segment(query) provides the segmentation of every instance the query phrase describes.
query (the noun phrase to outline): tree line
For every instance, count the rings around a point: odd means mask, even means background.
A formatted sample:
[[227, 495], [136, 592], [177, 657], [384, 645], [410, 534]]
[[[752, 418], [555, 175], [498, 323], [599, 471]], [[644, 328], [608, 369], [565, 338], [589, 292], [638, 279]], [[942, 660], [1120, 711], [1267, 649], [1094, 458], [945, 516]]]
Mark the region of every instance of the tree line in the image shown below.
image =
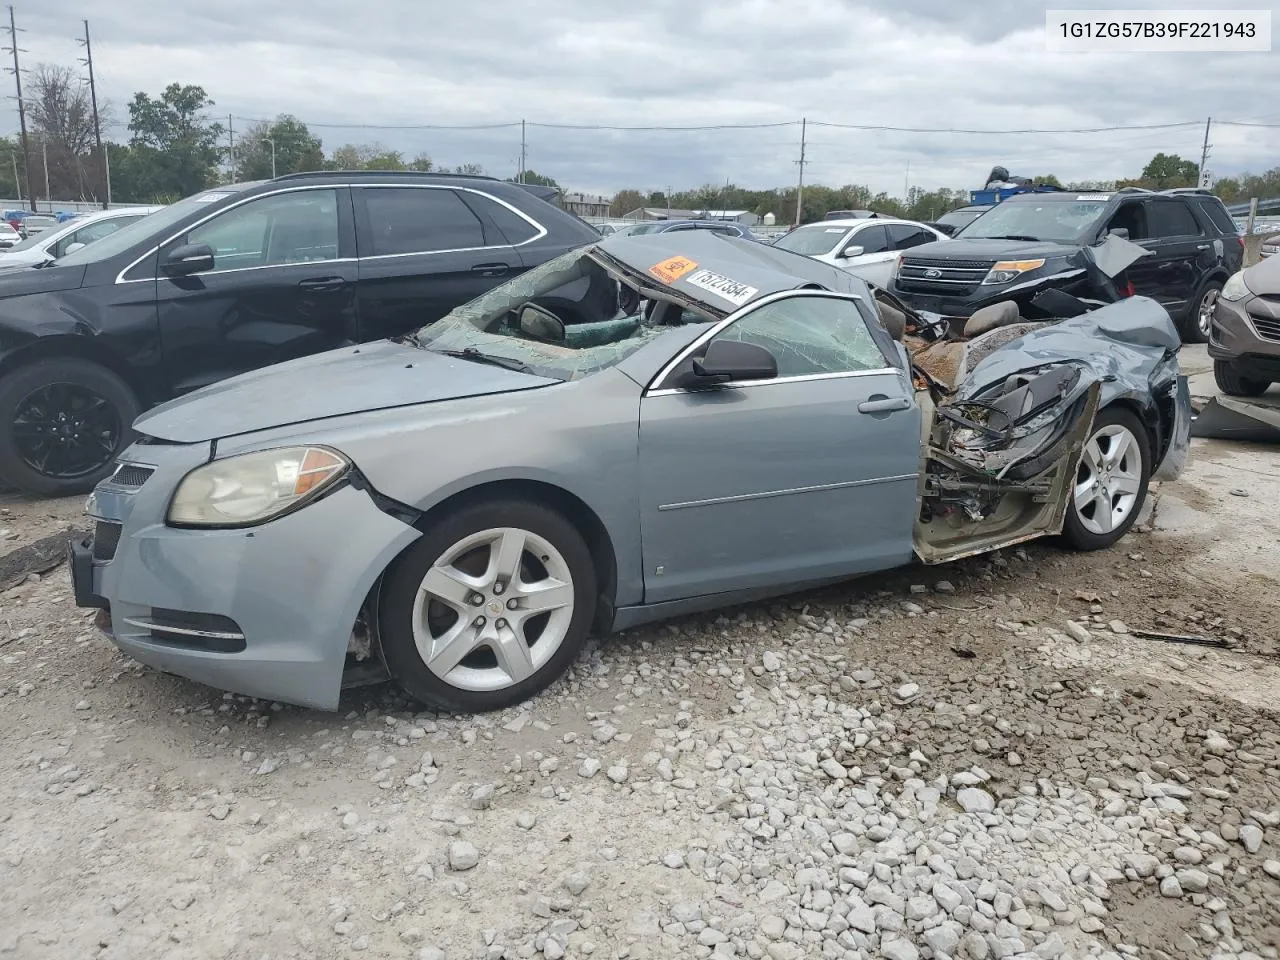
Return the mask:
[[[139, 90], [127, 104], [128, 141], [104, 143], [113, 201], [168, 203], [224, 182], [264, 179], [288, 173], [330, 169], [406, 170], [485, 174], [477, 163], [441, 168], [425, 152], [409, 157], [380, 143], [343, 144], [326, 153], [321, 140], [298, 118], [288, 115], [254, 124], [234, 136], [209, 114], [214, 102], [200, 85], [171, 83], [156, 97]], [[24, 198], [29, 185], [37, 199], [103, 201], [108, 197], [102, 157], [97, 153], [90, 95], [72, 68], [39, 63], [27, 80], [30, 171], [16, 136], [0, 140], [0, 194]], [[619, 218], [643, 207], [686, 210], [745, 210], [762, 217], [771, 213], [780, 225], [795, 221], [798, 192], [795, 186], [759, 189], [709, 184], [671, 194], [625, 189], [613, 196], [609, 214]], [[815, 183], [804, 187], [800, 221], [818, 220], [833, 210], [862, 209], [913, 220], [932, 220], [969, 202], [969, 187], [928, 191], [912, 187], [904, 199], [851, 183], [837, 188]], [[1135, 179], [1062, 182], [1053, 174], [1032, 178], [1038, 182], [1078, 190], [1107, 190], [1132, 185], [1155, 189], [1197, 185], [1198, 165], [1175, 154], [1157, 153]], [[1213, 191], [1227, 203], [1280, 194], [1280, 166], [1264, 172], [1217, 180]], [[561, 188], [552, 177], [526, 170], [525, 181]], [[105, 101], [98, 106], [103, 127], [110, 124], [114, 107]]]

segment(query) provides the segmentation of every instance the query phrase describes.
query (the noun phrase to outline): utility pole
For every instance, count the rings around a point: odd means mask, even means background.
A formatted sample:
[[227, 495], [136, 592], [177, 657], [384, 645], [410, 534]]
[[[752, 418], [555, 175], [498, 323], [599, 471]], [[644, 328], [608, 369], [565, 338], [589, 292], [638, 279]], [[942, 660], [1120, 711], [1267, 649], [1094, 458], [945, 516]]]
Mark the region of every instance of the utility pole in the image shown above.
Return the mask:
[[270, 144], [271, 152], [271, 161], [272, 179], [275, 179], [277, 175], [276, 168], [276, 151], [274, 139], [265, 137], [262, 139]]
[[671, 216], [671, 194], [672, 188], [669, 184], [666, 189], [666, 218], [669, 220]]
[[111, 201], [111, 181], [110, 170], [109, 151], [104, 150], [103, 155], [105, 178], [106, 176], [106, 202], [105, 207], [110, 209]]
[[91, 48], [89, 25], [88, 20], [84, 20], [85, 35], [82, 43], [86, 50], [86, 57], [81, 62], [87, 65], [88, 71], [88, 81], [90, 90], [96, 148], [103, 166], [103, 172], [106, 194], [106, 199], [103, 204], [104, 210], [109, 207], [110, 188], [107, 161], [101, 138], [100, 120], [96, 96], [96, 89]]
[[799, 167], [799, 174], [796, 209], [793, 227], [799, 227], [802, 217], [802, 209], [804, 174], [804, 167], [807, 162], [806, 155], [806, 132], [807, 118], [802, 118], [802, 129], [800, 145], [800, 159], [796, 162]]
[[906, 162], [906, 170], [904, 180], [904, 204], [909, 203], [910, 189], [910, 162], [909, 158]]
[[518, 181], [524, 184], [527, 164], [526, 121], [521, 119], [521, 146]]
[[52, 212], [51, 191], [47, 154], [47, 143], [42, 135], [41, 142], [41, 146], [44, 174], [46, 182], [46, 200], [49, 205], [50, 212]]
[[235, 158], [233, 117], [229, 113], [228, 118], [229, 157], [229, 180], [234, 183], [235, 177]]
[[1209, 140], [1211, 124], [1211, 117], [1206, 119], [1206, 124], [1201, 157], [1198, 173], [1199, 186], [1206, 188], [1209, 186], [1207, 174], [1207, 164], [1210, 148]]
[[30, 154], [21, 84], [21, 72], [19, 64], [19, 54], [20, 50], [17, 45], [16, 35], [18, 31], [15, 24], [14, 6], [9, 5], [9, 30], [11, 45], [9, 49], [13, 55], [13, 73], [15, 78], [17, 99], [20, 124], [22, 149], [24, 157], [24, 169], [26, 173], [27, 200], [32, 212], [36, 211], [34, 194], [30, 173]]

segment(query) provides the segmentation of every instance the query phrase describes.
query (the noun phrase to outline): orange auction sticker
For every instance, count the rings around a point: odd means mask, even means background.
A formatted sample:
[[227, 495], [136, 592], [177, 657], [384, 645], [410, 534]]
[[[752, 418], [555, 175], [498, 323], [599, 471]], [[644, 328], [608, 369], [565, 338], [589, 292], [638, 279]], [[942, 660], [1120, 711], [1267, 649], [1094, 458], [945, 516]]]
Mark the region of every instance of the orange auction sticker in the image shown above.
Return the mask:
[[671, 284], [696, 268], [698, 263], [682, 256], [675, 256], [667, 259], [650, 267], [648, 272], [665, 283]]

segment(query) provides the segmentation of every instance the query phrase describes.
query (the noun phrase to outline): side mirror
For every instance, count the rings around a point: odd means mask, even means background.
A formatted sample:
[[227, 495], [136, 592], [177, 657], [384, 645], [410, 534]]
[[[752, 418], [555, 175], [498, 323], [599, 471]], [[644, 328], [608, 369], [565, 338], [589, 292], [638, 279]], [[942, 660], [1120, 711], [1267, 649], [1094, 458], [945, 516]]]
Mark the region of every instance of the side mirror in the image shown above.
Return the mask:
[[565, 323], [553, 313], [537, 305], [527, 303], [518, 310], [518, 326], [521, 333], [537, 340], [554, 343], [564, 343], [566, 336]]
[[777, 360], [768, 350], [755, 344], [731, 340], [715, 340], [708, 347], [703, 357], [693, 361], [693, 372], [698, 383], [721, 383], [738, 381], [770, 379], [777, 376]]
[[846, 258], [851, 258], [860, 256], [864, 254], [864, 246], [855, 244], [847, 247], [841, 252], [841, 257]]
[[85, 247], [87, 245], [82, 242], [73, 242], [67, 246], [63, 252], [63, 255], [69, 254]]
[[1130, 235], [1127, 228], [1119, 227], [1121, 228], [1112, 228], [1108, 230], [1108, 235], [1115, 236], [1128, 240]]
[[185, 244], [172, 249], [161, 261], [160, 268], [165, 273], [172, 276], [185, 276], [213, 269], [215, 264], [215, 256], [213, 248], [207, 244]]

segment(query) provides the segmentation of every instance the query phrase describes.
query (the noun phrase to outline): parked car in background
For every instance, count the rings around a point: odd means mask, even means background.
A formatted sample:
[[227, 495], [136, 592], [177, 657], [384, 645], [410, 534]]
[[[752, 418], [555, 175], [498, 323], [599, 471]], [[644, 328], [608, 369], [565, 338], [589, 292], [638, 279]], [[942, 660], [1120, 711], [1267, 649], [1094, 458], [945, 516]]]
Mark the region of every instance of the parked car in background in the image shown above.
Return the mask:
[[695, 230], [704, 231], [727, 236], [756, 240], [755, 235], [747, 228], [735, 222], [711, 220], [658, 220], [631, 224], [615, 231], [614, 236], [636, 236]]
[[3, 219], [21, 234], [21, 221], [27, 216], [31, 215], [29, 211], [11, 209], [3, 212]]
[[35, 214], [31, 214], [22, 218], [19, 228], [20, 233], [25, 240], [56, 228], [60, 225], [55, 217]]
[[1280, 382], [1280, 257], [1273, 256], [1231, 276], [1224, 286], [1216, 302], [1207, 350], [1214, 363], [1215, 380], [1219, 388], [1228, 395], [1246, 397], [1261, 396], [1273, 383]]
[[868, 210], [833, 210], [824, 215], [823, 220], [843, 220], [873, 218], [879, 216], [874, 211]]
[[901, 252], [918, 246], [948, 240], [945, 235], [926, 225], [910, 221], [877, 217], [824, 221], [801, 226], [777, 239], [772, 245], [843, 268], [882, 288], [887, 287]]
[[239, 373], [346, 344], [414, 331], [499, 283], [568, 249], [600, 239], [594, 228], [552, 204], [554, 189], [478, 177], [363, 171], [295, 174], [263, 182], [216, 187], [164, 208], [38, 270], [0, 271], [0, 477], [26, 493], [64, 494], [87, 490], [110, 471], [115, 456], [128, 444], [132, 420], [148, 406]]
[[1005, 299], [1016, 298], [1025, 309], [1037, 293], [1050, 287], [1093, 296], [1080, 253], [1113, 234], [1146, 248], [1148, 255], [1135, 262], [1119, 280], [1122, 293], [1149, 296], [1166, 307], [1187, 342], [1206, 341], [1216, 301], [1225, 281], [1242, 266], [1244, 242], [1223, 203], [1208, 192], [1190, 188], [1157, 192], [1128, 187], [1119, 191], [1027, 193], [1006, 198], [957, 233], [948, 243], [921, 247], [902, 258], [891, 291], [914, 309], [966, 317], [984, 306]]
[[125, 226], [161, 209], [161, 205], [101, 211], [72, 218], [59, 224], [57, 229], [41, 232], [20, 242], [0, 258], [0, 270], [39, 265], [62, 257], [109, 235]]
[[9, 251], [18, 244], [22, 242], [22, 237], [18, 230], [6, 221], [0, 221], [0, 252]]
[[[698, 232], [610, 238], [557, 258], [467, 304], [416, 336], [330, 352], [246, 375], [154, 409], [136, 422], [141, 437], [88, 501], [95, 533], [71, 546], [73, 593], [126, 654], [155, 668], [240, 694], [335, 710], [349, 663], [367, 678], [380, 672], [433, 710], [483, 711], [518, 703], [552, 683], [579, 656], [589, 636], [921, 561], [936, 564], [1058, 533], [1079, 550], [1108, 548], [1138, 520], [1151, 478], [1175, 478], [1185, 462], [1192, 409], [1177, 359], [1178, 335], [1162, 306], [1140, 297], [1065, 319], [965, 338], [928, 332], [925, 318], [900, 309], [845, 270], [775, 248]], [[951, 382], [930, 381], [908, 357], [934, 346], [968, 354]]]
[[926, 224], [951, 237], [993, 207], [991, 206], [970, 205], [953, 210], [940, 217], [935, 221], [930, 221]]

